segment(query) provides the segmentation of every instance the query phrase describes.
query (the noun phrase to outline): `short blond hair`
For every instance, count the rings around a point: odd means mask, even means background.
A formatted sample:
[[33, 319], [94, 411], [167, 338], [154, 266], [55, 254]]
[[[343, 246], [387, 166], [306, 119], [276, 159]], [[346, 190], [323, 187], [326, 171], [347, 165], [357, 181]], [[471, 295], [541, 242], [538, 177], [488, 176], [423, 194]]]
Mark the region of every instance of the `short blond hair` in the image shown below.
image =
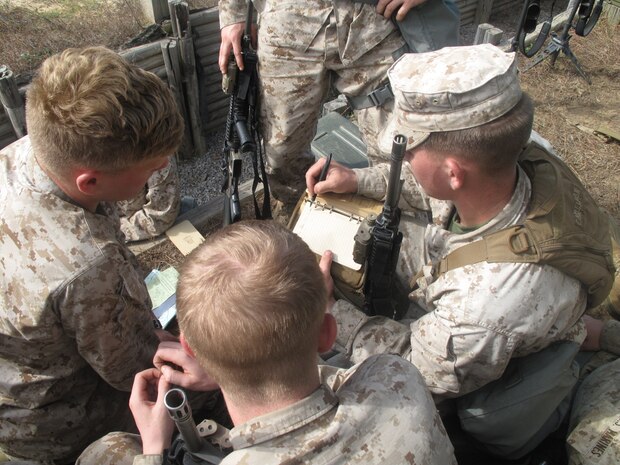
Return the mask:
[[127, 62], [115, 52], [103, 47], [78, 48], [68, 49], [45, 60], [28, 89], [26, 110], [28, 131], [37, 159], [54, 173], [61, 173], [69, 167], [77, 166], [110, 171], [120, 170], [143, 160], [172, 155], [177, 151], [183, 138], [184, 123], [171, 92], [162, 80], [155, 75]]
[[199, 362], [216, 382], [230, 394], [242, 399], [251, 396], [256, 400], [276, 399], [301, 387], [308, 382], [309, 370], [316, 369], [318, 335], [327, 305], [327, 292], [315, 255], [297, 235], [276, 222], [252, 220], [236, 223], [215, 232], [188, 257], [181, 270], [177, 292], [177, 309], [180, 329]]
[[476, 127], [466, 129], [431, 133], [426, 140], [412, 150], [415, 155], [416, 150], [423, 149], [442, 155], [454, 155], [475, 162], [490, 177], [502, 172], [515, 171], [518, 158], [530, 137], [533, 124], [534, 112], [533, 103], [527, 94], [523, 93], [516, 105], [507, 113], [492, 121]]

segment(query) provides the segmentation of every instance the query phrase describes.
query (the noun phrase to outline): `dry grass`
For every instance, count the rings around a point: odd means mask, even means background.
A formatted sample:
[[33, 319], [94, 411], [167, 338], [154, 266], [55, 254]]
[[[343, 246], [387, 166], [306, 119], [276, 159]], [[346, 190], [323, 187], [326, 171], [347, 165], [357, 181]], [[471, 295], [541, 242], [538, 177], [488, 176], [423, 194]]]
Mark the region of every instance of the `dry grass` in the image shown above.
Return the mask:
[[569, 43], [582, 68], [592, 80], [591, 86], [578, 75], [576, 69], [566, 56], [560, 55], [554, 67], [550, 67], [549, 58], [521, 75], [522, 85], [535, 101], [535, 129], [552, 143], [558, 152], [576, 172], [598, 203], [609, 212], [616, 220], [620, 221], [620, 142], [595, 131], [605, 126], [620, 134], [620, 58], [620, 43], [617, 39], [618, 26], [611, 26], [602, 19], [588, 37], [572, 37]]
[[[144, 16], [138, 0], [50, 0], [40, 1], [18, 0], [0, 0], [0, 36], [2, 40], [0, 51], [0, 65], [7, 65], [16, 74], [31, 73], [48, 56], [70, 47], [94, 45], [104, 45], [116, 50], [124, 43], [141, 32], [149, 23]], [[218, 0], [195, 0], [187, 2], [191, 9], [213, 6]]]

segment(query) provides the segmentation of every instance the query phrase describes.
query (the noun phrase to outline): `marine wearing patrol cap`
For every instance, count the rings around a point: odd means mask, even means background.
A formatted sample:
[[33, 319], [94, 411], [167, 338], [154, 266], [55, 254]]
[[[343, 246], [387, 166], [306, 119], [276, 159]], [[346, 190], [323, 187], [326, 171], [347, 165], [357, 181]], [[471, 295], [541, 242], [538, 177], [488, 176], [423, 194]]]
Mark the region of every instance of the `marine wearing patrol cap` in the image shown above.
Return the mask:
[[386, 153], [390, 152], [394, 135], [398, 133], [404, 134], [408, 139], [407, 149], [411, 149], [426, 140], [430, 133], [472, 128], [494, 120], [511, 110], [521, 99], [522, 93], [519, 83], [515, 53], [506, 53], [491, 44], [469, 46], [448, 47], [432, 52], [402, 55], [388, 70], [388, 75], [395, 98], [395, 109], [386, 127], [379, 135], [379, 148]]

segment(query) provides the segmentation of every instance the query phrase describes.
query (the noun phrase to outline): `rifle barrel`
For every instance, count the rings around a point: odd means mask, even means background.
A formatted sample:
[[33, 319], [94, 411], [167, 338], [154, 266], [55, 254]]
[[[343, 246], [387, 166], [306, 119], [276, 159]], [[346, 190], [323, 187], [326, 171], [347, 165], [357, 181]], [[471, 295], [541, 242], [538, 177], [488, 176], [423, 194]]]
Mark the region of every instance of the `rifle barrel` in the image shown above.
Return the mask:
[[397, 206], [400, 196], [401, 186], [400, 179], [402, 163], [406, 149], [407, 138], [403, 135], [399, 134], [394, 137], [393, 142], [390, 160], [391, 161], [388, 188], [384, 205], [384, 212], [393, 212]]
[[199, 435], [194, 421], [192, 417], [191, 407], [187, 401], [186, 395], [184, 391], [178, 388], [172, 388], [165, 394], [164, 403], [171, 417], [174, 421], [189, 452], [199, 452], [202, 448], [203, 444], [203, 440]]

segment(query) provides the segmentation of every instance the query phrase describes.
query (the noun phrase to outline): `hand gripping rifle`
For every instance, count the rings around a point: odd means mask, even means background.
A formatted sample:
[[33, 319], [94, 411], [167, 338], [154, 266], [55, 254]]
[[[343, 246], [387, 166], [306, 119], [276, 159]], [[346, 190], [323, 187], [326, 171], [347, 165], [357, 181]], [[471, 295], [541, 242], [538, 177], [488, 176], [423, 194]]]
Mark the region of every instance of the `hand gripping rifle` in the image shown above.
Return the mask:
[[[222, 89], [229, 97], [229, 110], [225, 132], [225, 139], [223, 151], [222, 170], [225, 180], [221, 191], [225, 194], [224, 217], [224, 225], [236, 222], [241, 219], [241, 211], [239, 193], [239, 185], [242, 173], [242, 155], [250, 155], [254, 171], [254, 179], [252, 189], [256, 218], [261, 219], [271, 218], [270, 193], [264, 164], [262, 139], [259, 133], [257, 121], [258, 91], [257, 53], [251, 46], [251, 36], [253, 4], [249, 0], [244, 33], [242, 40], [242, 50], [244, 69], [240, 70], [237, 66], [234, 55], [230, 56], [227, 74], [223, 77]], [[261, 211], [256, 198], [256, 189], [259, 183], [263, 185], [263, 205]]]
[[400, 177], [407, 139], [402, 135], [395, 135], [393, 142], [391, 156], [391, 164], [386, 197], [382, 211], [379, 216], [369, 215], [361, 225], [355, 237], [354, 254], [354, 259], [357, 263], [366, 264], [366, 274], [364, 288], [364, 312], [369, 315], [381, 315], [396, 319], [400, 318], [394, 303], [393, 294], [395, 272], [403, 236], [399, 230], [400, 212], [398, 205], [402, 187]]
[[[212, 420], [205, 420], [197, 427], [192, 417], [192, 413], [184, 391], [178, 388], [171, 388], [164, 397], [164, 403], [179, 432], [168, 451], [164, 455], [164, 465], [196, 465], [209, 464], [218, 465], [227, 454], [226, 449], [230, 447], [228, 439], [218, 428], [224, 429]], [[209, 436], [214, 445], [202, 436]]]

